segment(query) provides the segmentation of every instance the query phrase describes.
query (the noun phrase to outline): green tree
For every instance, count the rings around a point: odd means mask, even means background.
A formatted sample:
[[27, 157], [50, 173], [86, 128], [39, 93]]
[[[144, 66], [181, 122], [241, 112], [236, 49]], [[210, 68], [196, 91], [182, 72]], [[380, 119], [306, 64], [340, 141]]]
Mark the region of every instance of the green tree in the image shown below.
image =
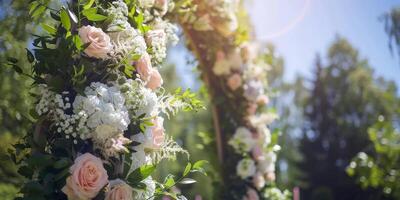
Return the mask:
[[389, 12], [384, 14], [382, 19], [383, 19], [385, 26], [385, 30], [389, 38], [389, 47], [392, 52], [394, 51], [394, 48], [397, 49], [398, 54], [400, 55], [400, 7], [395, 7]]
[[371, 147], [374, 153], [369, 155], [364, 152], [359, 152], [347, 168], [348, 175], [355, 177], [356, 182], [360, 184], [364, 189], [369, 187], [381, 189], [385, 196], [395, 199], [400, 199], [400, 186], [398, 183], [400, 180], [400, 131], [394, 127], [398, 127], [398, 121], [388, 121], [382, 116], [380, 116], [377, 123], [368, 129], [369, 138], [372, 142]]
[[7, 61], [7, 57], [13, 57], [19, 60], [18, 64], [26, 73], [29, 65], [26, 59], [26, 48], [30, 35], [34, 31], [35, 25], [25, 23], [30, 20], [28, 12], [26, 0], [2, 0], [0, 3], [0, 37], [0, 92], [2, 97], [0, 99], [0, 195], [7, 199], [12, 198], [12, 193], [16, 193], [16, 189], [13, 189], [13, 185], [18, 185], [21, 179], [16, 172], [16, 167], [7, 155], [10, 144], [14, 143], [18, 138], [26, 134], [29, 127], [29, 110], [31, 99], [28, 89], [31, 83], [29, 79], [16, 73], [12, 68], [4, 65]]
[[314, 76], [308, 96], [303, 103], [304, 121], [302, 128], [303, 136], [300, 142], [300, 150], [304, 158], [297, 164], [303, 173], [301, 179], [306, 184], [303, 188], [302, 199], [316, 199], [320, 200], [329, 199], [354, 200], [381, 199], [381, 192], [374, 189], [362, 190], [345, 172], [346, 167], [358, 152], [365, 149], [370, 143], [368, 138], [367, 129], [375, 122], [379, 115], [387, 116], [387, 120], [391, 120], [398, 105], [395, 100], [396, 94], [396, 88], [393, 82], [389, 82], [380, 77], [376, 77], [366, 59], [361, 59], [357, 50], [352, 47], [347, 40], [338, 37], [329, 50], [325, 64], [317, 55], [315, 66]]

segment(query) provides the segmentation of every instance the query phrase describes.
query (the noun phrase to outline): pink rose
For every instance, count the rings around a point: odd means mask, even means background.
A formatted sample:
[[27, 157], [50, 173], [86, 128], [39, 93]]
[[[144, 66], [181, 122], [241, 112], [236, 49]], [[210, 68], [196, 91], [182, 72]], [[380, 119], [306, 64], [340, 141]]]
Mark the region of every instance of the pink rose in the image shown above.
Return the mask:
[[146, 87], [151, 89], [154, 90], [162, 86], [163, 82], [163, 80], [158, 70], [153, 68], [150, 73], [150, 76], [148, 81], [146, 85]]
[[111, 190], [108, 192], [106, 194], [105, 200], [133, 200], [133, 194], [132, 196], [133, 190], [129, 185], [122, 181], [118, 179], [117, 180], [111, 181], [110, 182]]
[[265, 180], [262, 174], [258, 172], [253, 176], [253, 185], [258, 189], [262, 189], [265, 185]]
[[152, 146], [157, 149], [161, 147], [164, 143], [165, 139], [165, 130], [163, 126], [163, 121], [165, 120], [161, 117], [157, 117], [154, 121], [154, 125], [152, 128]]
[[136, 63], [136, 70], [140, 76], [142, 80], [146, 81], [148, 80], [153, 69], [153, 67], [152, 69], [151, 59], [148, 53], [146, 51]]
[[248, 189], [247, 192], [246, 196], [242, 199], [245, 200], [259, 200], [259, 197], [257, 191], [256, 191], [253, 189]]
[[94, 198], [99, 192], [108, 182], [108, 177], [107, 172], [104, 168], [101, 159], [98, 158], [89, 153], [85, 153], [75, 159], [74, 164], [70, 168], [71, 176], [67, 177], [66, 184], [61, 190], [68, 196], [68, 199], [73, 199], [86, 200]]
[[242, 79], [240, 75], [236, 73], [232, 75], [228, 78], [227, 83], [227, 84], [231, 90], [235, 91], [237, 89], [242, 85]]
[[168, 0], [155, 0], [155, 2], [154, 6], [158, 9], [160, 10], [160, 14], [163, 15], [165, 15], [167, 13], [168, 9]]
[[247, 111], [248, 115], [254, 115], [256, 113], [258, 106], [257, 104], [252, 104], [254, 103], [250, 104], [248, 108], [247, 107]]
[[256, 100], [258, 104], [263, 105], [267, 105], [269, 102], [269, 97], [265, 95], [262, 95], [258, 97], [257, 100]]
[[252, 150], [252, 155], [253, 159], [257, 161], [264, 160], [265, 158], [263, 154], [263, 152], [262, 148], [258, 147], [260, 146], [255, 146]]
[[102, 29], [91, 26], [84, 26], [79, 29], [79, 35], [83, 43], [90, 43], [90, 44], [84, 51], [88, 56], [98, 58], [106, 58], [108, 53], [110, 53], [113, 49], [110, 38], [107, 34], [102, 31]]

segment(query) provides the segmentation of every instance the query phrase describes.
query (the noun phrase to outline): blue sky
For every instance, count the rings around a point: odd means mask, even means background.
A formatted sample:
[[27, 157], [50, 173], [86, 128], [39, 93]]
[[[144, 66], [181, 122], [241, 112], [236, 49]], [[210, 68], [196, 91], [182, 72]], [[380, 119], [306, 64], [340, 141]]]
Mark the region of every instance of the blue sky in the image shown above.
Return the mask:
[[400, 87], [400, 63], [399, 59], [391, 54], [388, 48], [388, 38], [384, 30], [384, 24], [378, 18], [395, 6], [400, 6], [400, 0], [252, 0], [247, 6], [256, 30], [257, 38], [261, 41], [271, 42], [276, 46], [279, 53], [284, 57], [286, 65], [285, 78], [291, 81], [298, 74], [309, 76], [312, 71], [312, 66], [316, 53], [319, 52], [324, 57], [329, 46], [338, 34], [348, 39], [352, 44], [356, 48], [360, 51], [361, 57], [368, 59], [370, 64], [374, 67], [376, 73], [388, 79], [395, 80]]

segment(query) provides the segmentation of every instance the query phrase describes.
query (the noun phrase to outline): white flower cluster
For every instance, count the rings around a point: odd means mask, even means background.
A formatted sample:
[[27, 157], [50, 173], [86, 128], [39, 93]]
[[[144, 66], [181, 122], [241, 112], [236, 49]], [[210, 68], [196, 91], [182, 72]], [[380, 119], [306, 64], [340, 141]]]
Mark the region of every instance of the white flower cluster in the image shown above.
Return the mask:
[[271, 138], [270, 130], [266, 127], [256, 133], [252, 133], [251, 131], [244, 127], [238, 127], [234, 135], [228, 143], [234, 148], [236, 152], [246, 157], [240, 161], [237, 166], [237, 174], [243, 179], [252, 178], [254, 186], [259, 189], [263, 188], [267, 180], [268, 181], [273, 181], [275, 178], [275, 173], [276, 151], [279, 150], [277, 146], [273, 148], [270, 148]]
[[282, 191], [277, 188], [268, 188], [264, 191], [263, 196], [268, 199], [281, 200], [289, 200], [291, 199], [291, 195], [289, 191], [286, 190], [282, 192]]
[[268, 127], [278, 116], [272, 112], [267, 112], [257, 113], [257, 107], [266, 105], [269, 100], [266, 94], [267, 80], [267, 72], [269, 67], [258, 59], [258, 46], [251, 44], [245, 44], [239, 48], [232, 50], [226, 54], [221, 51], [217, 52], [213, 71], [215, 75], [220, 76], [227, 79], [226, 85], [234, 92], [239, 91], [242, 96], [246, 99], [245, 103], [248, 107], [246, 115], [246, 119], [248, 122], [248, 127], [238, 127], [235, 133], [228, 143], [232, 146], [237, 153], [245, 157], [237, 164], [237, 175], [243, 179], [251, 179], [254, 187], [260, 190], [265, 186], [267, 182], [271, 182], [275, 180], [275, 172], [276, 152], [280, 149], [279, 145], [271, 144], [271, 133]]
[[[103, 22], [99, 21], [81, 27], [77, 27], [78, 35], [83, 43], [89, 44], [77, 58], [99, 65], [106, 65], [104, 73], [111, 73], [116, 76], [117, 82], [107, 76], [101, 77], [102, 82], [91, 82], [82, 93], [77, 94], [74, 90], [60, 93], [54, 92], [46, 85], [39, 85], [39, 100], [35, 111], [41, 116], [46, 116], [52, 123], [49, 127], [57, 132], [62, 137], [72, 140], [78, 149], [89, 147], [96, 154], [100, 153], [108, 164], [109, 159], [120, 159], [123, 154], [127, 160], [131, 160], [130, 166], [123, 171], [128, 171], [127, 177], [136, 169], [148, 164], [156, 164], [162, 159], [171, 158], [178, 152], [185, 152], [177, 143], [165, 135], [164, 120], [159, 114], [163, 112], [171, 112], [184, 106], [184, 101], [176, 100], [173, 95], [163, 95], [162, 88], [163, 80], [155, 65], [159, 65], [166, 58], [167, 44], [178, 42], [177, 27], [163, 18], [173, 3], [169, 0], [143, 0], [135, 1], [135, 16], [140, 15], [131, 20], [128, 14], [128, 7], [123, 0], [109, 1], [102, 9], [102, 3], [96, 2], [96, 9], [109, 18]], [[141, 182], [146, 185], [145, 189], [132, 188], [133, 192], [127, 192], [128, 197], [133, 195], [133, 199], [154, 199], [156, 184], [150, 176]], [[115, 186], [113, 191], [106, 191], [110, 195], [129, 189], [131, 187], [120, 187], [124, 182], [120, 180], [116, 182], [110, 181], [111, 185]], [[72, 180], [67, 179], [64, 193], [69, 197], [77, 192], [69, 186], [75, 186]], [[103, 165], [103, 160], [94, 156], [99, 161], [97, 165]], [[123, 73], [119, 71], [121, 65], [126, 67]], [[136, 21], [135, 25], [131, 24], [130, 20]], [[135, 75], [138, 76], [132, 79], [127, 78]], [[127, 155], [131, 149], [135, 151]], [[129, 74], [132, 70], [136, 70]]]
[[67, 114], [65, 110], [72, 109], [71, 105], [70, 100], [68, 96], [70, 92], [62, 92], [62, 94], [58, 94], [50, 90], [47, 85], [41, 84], [38, 88], [40, 98], [38, 103], [36, 106], [36, 111], [39, 116], [47, 115], [51, 119], [55, 122], [56, 131], [60, 133], [62, 132], [66, 134], [66, 138], [74, 137], [74, 138], [78, 137], [82, 139], [85, 139], [84, 133], [88, 133], [88, 129], [85, 126], [84, 122], [86, 121], [87, 117], [84, 113], [71, 114]]
[[127, 110], [124, 105], [125, 100], [118, 88], [113, 86], [110, 87], [104, 84], [96, 82], [92, 82], [90, 86], [86, 88], [84, 92], [85, 96], [77, 95], [73, 104], [74, 113], [79, 113], [83, 111], [88, 117], [86, 123], [87, 127], [91, 130], [95, 129], [101, 125], [107, 125], [114, 128], [118, 129], [118, 131], [126, 131], [130, 121]]

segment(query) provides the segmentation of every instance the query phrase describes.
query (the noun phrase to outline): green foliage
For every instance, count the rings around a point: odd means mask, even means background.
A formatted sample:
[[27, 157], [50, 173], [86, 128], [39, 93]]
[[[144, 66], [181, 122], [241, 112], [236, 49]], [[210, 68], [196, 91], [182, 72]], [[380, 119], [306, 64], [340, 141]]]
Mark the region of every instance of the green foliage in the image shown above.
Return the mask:
[[389, 47], [392, 52], [394, 51], [394, 46], [396, 46], [397, 51], [400, 56], [400, 7], [395, 7], [397, 8], [393, 8], [390, 12], [384, 14], [382, 18], [385, 24], [385, 30], [387, 34], [389, 37]]
[[355, 155], [366, 148], [371, 144], [366, 133], [368, 128], [375, 123], [376, 118], [380, 115], [386, 116], [388, 120], [392, 120], [399, 106], [394, 83], [375, 76], [367, 61], [360, 58], [357, 51], [344, 38], [338, 38], [329, 49], [328, 58], [324, 63], [317, 57], [316, 66], [314, 72], [314, 78], [308, 96], [302, 104], [304, 114], [303, 131], [300, 147], [303, 159], [297, 164], [303, 173], [300, 178], [304, 182], [302, 198], [310, 199], [322, 188], [329, 188], [332, 199], [379, 199], [379, 192], [372, 190], [363, 190], [346, 174], [345, 169]]
[[155, 196], [166, 196], [170, 197], [175, 200], [180, 199], [182, 199], [181, 195], [174, 190], [173, 188], [178, 185], [189, 185], [197, 182], [196, 181], [196, 180], [187, 177], [193, 173], [199, 172], [205, 175], [204, 166], [207, 162], [208, 161], [203, 160], [199, 160], [201, 161], [198, 161], [193, 164], [189, 162], [186, 166], [184, 171], [182, 175], [180, 175], [177, 179], [176, 177], [172, 175], [168, 175], [165, 179], [163, 183], [164, 184], [158, 184], [156, 190]]
[[368, 129], [369, 138], [372, 142], [373, 152], [368, 155], [367, 153], [363, 152], [358, 153], [347, 168], [347, 172], [350, 176], [355, 177], [356, 181], [364, 188], [372, 187], [382, 190], [385, 195], [394, 199], [400, 199], [400, 187], [398, 183], [400, 179], [400, 132], [395, 127], [396, 122], [386, 121], [383, 116], [379, 116], [379, 121]]

